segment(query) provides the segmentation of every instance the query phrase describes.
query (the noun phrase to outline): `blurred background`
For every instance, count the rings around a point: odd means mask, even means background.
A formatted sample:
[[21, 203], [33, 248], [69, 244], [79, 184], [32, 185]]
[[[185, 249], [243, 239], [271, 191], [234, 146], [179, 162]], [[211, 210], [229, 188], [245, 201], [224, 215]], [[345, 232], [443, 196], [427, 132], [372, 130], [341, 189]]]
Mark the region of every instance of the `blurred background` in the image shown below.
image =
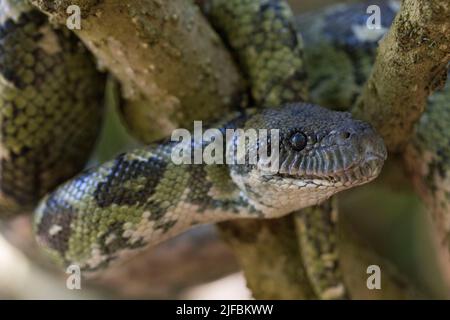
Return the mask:
[[[67, 290], [66, 285], [67, 275], [55, 269], [40, 258], [32, 242], [32, 235], [26, 216], [10, 222], [0, 224], [3, 234], [0, 238], [0, 298], [15, 299], [28, 299], [127, 298], [178, 298], [201, 299], [250, 299], [251, 295], [246, 287], [244, 279], [232, 254], [225, 244], [220, 242], [213, 226], [202, 227], [192, 232], [189, 236], [183, 235], [130, 262], [128, 266], [120, 268], [96, 281], [82, 282], [82, 290]], [[387, 167], [378, 181], [388, 180], [389, 184], [377, 182], [346, 192], [339, 198], [342, 211], [349, 215], [355, 230], [381, 255], [393, 262], [406, 276], [417, 284], [428, 297], [442, 297], [446, 291], [434, 252], [429, 219], [420, 201], [408, 184], [404, 184], [403, 172], [396, 167]], [[124, 130], [115, 111], [117, 97], [109, 90], [107, 102], [108, 111], [105, 125], [95, 153], [90, 164], [101, 162], [122, 151], [138, 145]], [[353, 1], [311, 0], [290, 0], [291, 4], [296, 13], [306, 12], [328, 4], [340, 2], [347, 3]], [[199, 269], [201, 272], [202, 283], [198, 284]], [[144, 280], [139, 276], [144, 273], [149, 274]]]

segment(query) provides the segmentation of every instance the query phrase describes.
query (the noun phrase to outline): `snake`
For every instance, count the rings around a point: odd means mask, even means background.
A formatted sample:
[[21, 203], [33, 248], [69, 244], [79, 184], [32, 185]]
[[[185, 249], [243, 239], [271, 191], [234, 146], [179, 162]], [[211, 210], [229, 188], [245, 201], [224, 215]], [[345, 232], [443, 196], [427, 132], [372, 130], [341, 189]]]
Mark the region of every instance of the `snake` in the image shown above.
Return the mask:
[[[33, 207], [42, 196], [51, 190], [40, 202], [34, 214], [35, 231], [39, 244], [56, 260], [65, 265], [77, 263], [84, 271], [93, 272], [106, 268], [112, 262], [170, 238], [198, 224], [242, 218], [275, 218], [321, 203], [338, 192], [369, 182], [378, 176], [387, 154], [382, 139], [370, 125], [352, 118], [349, 113], [325, 109], [316, 104], [343, 110], [351, 104], [370, 69], [376, 41], [354, 40], [354, 30], [349, 34], [334, 32], [337, 28], [329, 27], [325, 45], [328, 51], [313, 41], [319, 38], [309, 35], [325, 26], [317, 14], [315, 25], [311, 21], [305, 29], [305, 45], [292, 27], [292, 17], [283, 1], [207, 1], [206, 6], [213, 25], [227, 38], [251, 84], [252, 103], [263, 108], [240, 110], [226, 121], [210, 125], [222, 132], [228, 129], [276, 129], [280, 131], [279, 170], [268, 174], [257, 164], [176, 165], [171, 160], [171, 153], [177, 144], [167, 139], [118, 156], [109, 162], [83, 172], [65, 183], [61, 183], [79, 172], [94, 144], [102, 114], [101, 99], [105, 75], [96, 70], [94, 62], [84, 47], [70, 32], [49, 25], [45, 16], [22, 1], [2, 1], [0, 50], [2, 131], [1, 210], [9, 212]], [[326, 81], [316, 60], [319, 52], [344, 56], [344, 61], [363, 61], [364, 65], [351, 65], [344, 73], [334, 72], [332, 79], [340, 76], [336, 82]], [[49, 131], [39, 139], [32, 129], [38, 116], [42, 117]], [[362, 17], [342, 10], [326, 13], [346, 18], [351, 17], [361, 22]], [[18, 59], [12, 50], [17, 44], [29, 51]], [[271, 145], [270, 141], [258, 140], [249, 150]], [[309, 98], [305, 89], [306, 77], [305, 68], [312, 81]], [[46, 109], [36, 103], [41, 92], [50, 92], [44, 98]], [[225, 150], [234, 149], [237, 140], [237, 136], [225, 145]], [[18, 134], [17, 127], [27, 130], [32, 139]], [[355, 85], [342, 81], [342, 76], [355, 80]], [[65, 110], [56, 100], [64, 96]], [[73, 65], [77, 65], [78, 74], [72, 75]], [[34, 118], [31, 105], [38, 110]], [[344, 50], [338, 46], [343, 38]], [[333, 93], [326, 92], [330, 83]], [[345, 97], [343, 103], [335, 99]], [[307, 99], [317, 104], [304, 103]], [[337, 64], [337, 68], [349, 65]], [[23, 180], [26, 175], [31, 181]]]
[[[233, 135], [226, 147], [234, 164], [226, 165], [175, 165], [171, 159], [172, 153], [179, 145], [170, 140], [120, 155], [115, 159], [96, 168], [91, 169], [63, 185], [44, 199], [36, 211], [35, 222], [39, 242], [48, 250], [66, 264], [76, 264], [86, 271], [95, 271], [124, 256], [130, 251], [158, 243], [174, 236], [196, 224], [218, 222], [235, 218], [275, 218], [306, 207], [320, 203], [335, 193], [370, 181], [378, 175], [387, 154], [382, 139], [368, 124], [352, 119], [348, 113], [339, 113], [308, 104], [289, 104], [277, 109], [268, 109], [250, 116], [241, 114], [221, 129], [238, 128], [249, 129], [280, 130], [280, 144], [279, 167], [275, 173], [264, 170], [262, 160], [254, 164], [239, 164], [238, 152], [233, 152], [238, 146], [238, 132]], [[271, 143], [259, 138], [257, 143], [249, 147], [249, 153]]]
[[99, 130], [103, 112], [102, 100], [105, 76], [97, 71], [94, 59], [88, 54], [86, 49], [68, 29], [53, 29], [43, 14], [36, 10], [32, 10], [25, 1], [0, 1], [0, 79], [1, 139], [0, 206], [1, 216], [31, 211], [39, 199], [49, 191], [81, 170], [94, 146]]
[[[400, 1], [381, 0], [357, 3], [333, 5], [320, 10], [300, 15], [296, 20], [296, 29], [301, 30], [305, 45], [304, 52], [305, 65], [309, 80], [310, 101], [323, 106], [337, 110], [349, 110], [356, 100], [369, 76], [375, 59], [378, 43], [386, 33], [400, 7]], [[450, 133], [447, 126], [450, 121], [450, 111], [448, 102], [450, 98], [450, 84], [448, 80], [444, 87], [429, 97], [425, 112], [415, 126], [414, 133], [403, 153], [404, 164], [416, 190], [426, 206], [437, 229], [437, 238], [447, 252], [450, 252], [450, 147]], [[364, 13], [370, 5], [376, 5], [380, 8], [381, 28], [369, 32], [365, 27], [368, 16]]]

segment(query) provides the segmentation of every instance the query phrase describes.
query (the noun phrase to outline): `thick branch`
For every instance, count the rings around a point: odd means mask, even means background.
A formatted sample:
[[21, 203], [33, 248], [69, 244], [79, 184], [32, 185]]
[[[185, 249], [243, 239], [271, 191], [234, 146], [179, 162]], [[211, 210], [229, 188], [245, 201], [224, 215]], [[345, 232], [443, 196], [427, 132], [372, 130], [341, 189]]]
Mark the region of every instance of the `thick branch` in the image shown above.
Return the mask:
[[81, 30], [74, 30], [97, 57], [100, 64], [113, 73], [122, 85], [125, 97], [131, 102], [126, 104], [124, 112], [133, 132], [146, 142], [171, 134], [172, 130], [179, 127], [190, 128], [195, 120], [205, 120], [213, 118], [235, 106], [242, 85], [240, 75], [229, 54], [216, 34], [208, 25], [198, 8], [191, 1], [177, 0], [163, 2], [156, 0], [147, 1], [141, 0], [88, 0], [66, 1], [34, 0], [33, 3], [48, 14], [52, 20], [65, 24], [67, 19], [66, 8], [70, 5], [79, 5], [82, 13]]
[[231, 245], [244, 272], [248, 285], [256, 299], [315, 299], [316, 296], [311, 288], [299, 253], [299, 249], [296, 240], [296, 233], [292, 216], [269, 221], [255, 220], [232, 221], [220, 224], [220, 228], [227, 242]]
[[354, 110], [357, 117], [368, 121], [376, 127], [384, 138], [389, 150], [398, 151], [403, 147], [410, 137], [413, 131], [413, 127], [424, 110], [428, 95], [445, 83], [447, 64], [450, 58], [450, 2], [446, 0], [404, 0], [402, 7], [389, 32], [381, 42], [373, 70], [362, 95]]

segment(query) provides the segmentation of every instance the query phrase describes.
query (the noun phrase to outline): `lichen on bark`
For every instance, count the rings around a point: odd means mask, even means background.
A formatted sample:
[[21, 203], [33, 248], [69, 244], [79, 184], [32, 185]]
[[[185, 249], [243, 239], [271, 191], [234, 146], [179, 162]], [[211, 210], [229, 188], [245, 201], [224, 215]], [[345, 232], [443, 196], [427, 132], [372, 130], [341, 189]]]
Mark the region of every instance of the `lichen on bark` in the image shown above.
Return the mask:
[[447, 67], [450, 57], [450, 3], [446, 0], [404, 0], [401, 9], [388, 32], [380, 44], [375, 64], [362, 94], [353, 111], [357, 117], [368, 121], [374, 125], [383, 137], [390, 151], [400, 151], [412, 135], [414, 125], [424, 110], [427, 98], [433, 91], [443, 86], [447, 75]]
[[217, 119], [219, 115], [234, 108], [241, 94], [242, 80], [236, 66], [218, 36], [209, 26], [198, 8], [191, 1], [177, 0], [164, 2], [159, 0], [144, 1], [140, 0], [94, 0], [60, 1], [34, 0], [33, 3], [50, 16], [52, 20], [65, 25], [68, 15], [65, 10], [69, 4], [80, 5], [82, 15], [81, 28], [75, 32], [99, 60], [99, 64], [114, 74], [122, 85], [125, 101], [122, 109], [132, 132], [146, 143], [171, 134], [172, 130], [179, 127], [192, 128], [194, 120], [206, 120]]

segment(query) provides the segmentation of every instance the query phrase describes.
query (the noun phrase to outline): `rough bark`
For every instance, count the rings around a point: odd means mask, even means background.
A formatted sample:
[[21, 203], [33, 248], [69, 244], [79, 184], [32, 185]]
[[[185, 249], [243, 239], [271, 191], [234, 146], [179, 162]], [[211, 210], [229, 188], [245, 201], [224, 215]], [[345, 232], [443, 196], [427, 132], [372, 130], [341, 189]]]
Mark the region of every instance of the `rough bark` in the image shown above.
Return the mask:
[[197, 7], [190, 1], [179, 0], [167, 1], [154, 0], [150, 1], [138, 0], [88, 0], [66, 1], [33, 0], [33, 3], [50, 16], [51, 20], [65, 25], [68, 15], [65, 9], [70, 5], [79, 5], [82, 16], [80, 30], [74, 30], [79, 37], [96, 56], [100, 65], [112, 72], [122, 85], [124, 96], [128, 101], [124, 104], [124, 114], [133, 132], [137, 134], [141, 140], [148, 142], [171, 134], [172, 130], [179, 127], [190, 128], [195, 120], [201, 119], [206, 120], [214, 118], [233, 107], [240, 96], [242, 85], [241, 78], [233, 61], [217, 35], [209, 26]]
[[300, 257], [292, 215], [282, 219], [278, 219], [270, 221], [252, 220], [246, 220], [220, 223], [220, 229], [224, 237], [231, 246], [243, 270], [247, 281], [247, 285], [251, 290], [254, 298], [259, 299], [315, 299], [316, 297], [309, 283]]
[[404, 0], [401, 9], [388, 33], [381, 42], [374, 67], [372, 73], [354, 110], [356, 116], [373, 124], [383, 136], [390, 151], [398, 151], [402, 149], [413, 133], [413, 127], [424, 110], [427, 97], [435, 90], [444, 85], [447, 73], [447, 64], [450, 58], [450, 3], [446, 0]]

